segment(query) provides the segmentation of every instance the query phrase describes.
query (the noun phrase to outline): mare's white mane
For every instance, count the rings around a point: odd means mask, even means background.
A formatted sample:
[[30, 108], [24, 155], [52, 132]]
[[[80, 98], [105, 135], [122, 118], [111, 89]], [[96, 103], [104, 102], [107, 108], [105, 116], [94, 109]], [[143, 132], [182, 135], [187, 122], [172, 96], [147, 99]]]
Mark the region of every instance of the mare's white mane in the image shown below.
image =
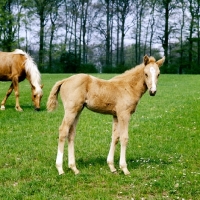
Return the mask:
[[29, 54], [25, 52], [20, 49], [16, 49], [13, 53], [14, 54], [20, 54], [25, 56], [26, 58], [25, 62], [25, 66], [26, 74], [27, 72], [30, 76], [30, 81], [31, 83], [35, 88], [36, 93], [42, 94], [41, 83], [41, 76], [36, 64], [35, 63], [32, 58]]

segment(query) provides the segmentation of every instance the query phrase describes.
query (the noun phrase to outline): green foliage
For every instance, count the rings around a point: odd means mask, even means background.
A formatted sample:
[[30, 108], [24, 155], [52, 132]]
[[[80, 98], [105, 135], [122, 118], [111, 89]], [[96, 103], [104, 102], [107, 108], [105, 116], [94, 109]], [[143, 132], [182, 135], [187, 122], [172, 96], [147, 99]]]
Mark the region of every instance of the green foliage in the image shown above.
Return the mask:
[[120, 66], [120, 64], [116, 66], [114, 71], [116, 72], [114, 73], [122, 73], [131, 68], [133, 66], [129, 66], [123, 65], [121, 64]]
[[118, 64], [116, 67], [112, 66], [104, 66], [102, 70], [103, 73], [122, 73], [131, 68], [129, 67], [131, 66], [127, 66], [122, 64]]
[[[200, 139], [200, 114], [200, 93], [198, 85], [200, 75], [161, 75], [158, 84], [158, 90], [155, 97], [150, 97], [147, 92], [142, 98], [130, 121], [129, 132], [129, 141], [127, 151], [127, 161], [131, 176], [124, 176], [118, 167], [119, 157], [119, 144], [116, 149], [115, 164], [118, 170], [116, 174], [110, 173], [106, 161], [111, 139], [112, 121], [112, 116], [98, 114], [84, 109], [78, 124], [75, 146], [77, 166], [81, 173], [76, 176], [67, 167], [67, 143], [65, 147], [64, 164], [65, 175], [59, 176], [55, 167], [55, 161], [57, 150], [58, 129], [64, 114], [63, 107], [59, 97], [59, 108], [54, 112], [50, 113], [46, 112], [46, 103], [50, 90], [56, 81], [66, 78], [70, 74], [42, 74], [44, 96], [42, 100], [41, 111], [37, 112], [33, 110], [29, 81], [20, 82], [20, 102], [24, 112], [17, 112], [14, 108], [15, 99], [13, 93], [8, 100], [5, 111], [0, 111], [0, 145], [1, 149], [0, 160], [0, 199], [29, 199], [34, 200], [41, 199], [56, 200], [65, 199], [69, 200], [104, 199], [108, 200], [119, 199], [191, 199], [195, 200], [200, 199], [200, 178], [199, 169], [200, 151], [199, 147]], [[0, 82], [0, 97], [3, 98], [10, 83]], [[108, 79], [114, 76], [109, 74], [96, 74], [95, 76]]]
[[102, 73], [114, 73], [113, 66], [103, 66], [102, 69]]
[[199, 48], [195, 42], [192, 49], [192, 57], [190, 60], [189, 53], [189, 42], [187, 41], [183, 43], [182, 48], [181, 47], [179, 43], [171, 44], [170, 47], [170, 54], [168, 66], [167, 64], [166, 66], [164, 62], [164, 67], [161, 68], [161, 72], [163, 73], [170, 74], [199, 74], [200, 72], [200, 68], [198, 64], [198, 48]]
[[14, 4], [12, 1], [1, 1], [0, 6], [0, 48], [5, 51], [12, 51], [14, 46], [16, 46], [16, 37], [15, 37], [17, 26], [17, 19], [16, 21], [17, 16], [12, 10], [12, 8]]
[[79, 58], [75, 53], [71, 52], [64, 52], [66, 53], [62, 53], [60, 60], [61, 63], [63, 63], [63, 69], [64, 71], [62, 72], [69, 73], [75, 73], [77, 72], [79, 67], [80, 67], [80, 60]]
[[94, 64], [81, 64], [78, 70], [79, 73], [97, 73], [98, 72]]

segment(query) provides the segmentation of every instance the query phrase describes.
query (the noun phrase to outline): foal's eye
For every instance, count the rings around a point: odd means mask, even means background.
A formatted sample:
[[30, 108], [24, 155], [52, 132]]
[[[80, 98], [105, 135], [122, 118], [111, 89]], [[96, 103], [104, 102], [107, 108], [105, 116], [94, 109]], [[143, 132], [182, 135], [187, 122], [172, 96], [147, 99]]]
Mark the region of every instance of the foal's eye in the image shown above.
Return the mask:
[[146, 79], [148, 76], [149, 75], [145, 73]]
[[159, 77], [161, 75], [159, 74], [156, 76]]

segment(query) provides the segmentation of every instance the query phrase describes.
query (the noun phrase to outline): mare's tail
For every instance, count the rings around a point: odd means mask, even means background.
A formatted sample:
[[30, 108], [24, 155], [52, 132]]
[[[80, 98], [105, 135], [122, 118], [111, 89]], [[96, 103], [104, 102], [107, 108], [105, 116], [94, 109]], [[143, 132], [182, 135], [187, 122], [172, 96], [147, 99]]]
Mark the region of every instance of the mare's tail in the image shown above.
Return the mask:
[[64, 80], [63, 80], [56, 82], [52, 89], [51, 88], [51, 92], [50, 92], [46, 106], [47, 106], [47, 110], [51, 112], [52, 111], [56, 109], [58, 105], [58, 94], [60, 90], [61, 85], [63, 84]]

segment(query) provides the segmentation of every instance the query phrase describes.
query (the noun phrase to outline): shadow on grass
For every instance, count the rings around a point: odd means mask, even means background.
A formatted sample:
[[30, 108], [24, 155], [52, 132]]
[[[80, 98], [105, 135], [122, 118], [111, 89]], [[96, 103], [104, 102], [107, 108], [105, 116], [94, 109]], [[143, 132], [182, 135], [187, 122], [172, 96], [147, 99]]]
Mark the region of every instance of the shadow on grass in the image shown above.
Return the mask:
[[104, 157], [95, 157], [91, 158], [84, 158], [86, 159], [80, 158], [76, 160], [77, 165], [79, 165], [79, 167], [83, 167], [92, 166], [90, 165], [95, 166], [100, 166], [104, 167], [102, 166], [107, 166], [106, 158]]
[[[174, 162], [167, 160], [163, 160], [159, 158], [150, 158], [146, 159], [142, 158], [135, 158], [133, 159], [127, 159], [128, 170], [129, 169], [135, 169], [139, 168], [143, 166], [152, 166], [152, 167], [156, 165], [162, 166], [166, 166], [174, 164], [172, 163]], [[77, 167], [81, 170], [81, 169], [88, 168], [92, 166], [93, 167], [108, 168], [107, 162], [106, 159], [108, 158], [99, 156], [100, 157], [84, 158], [80, 158], [76, 160]], [[119, 158], [115, 158], [115, 159], [114, 163], [116, 168], [120, 167], [119, 166]]]

